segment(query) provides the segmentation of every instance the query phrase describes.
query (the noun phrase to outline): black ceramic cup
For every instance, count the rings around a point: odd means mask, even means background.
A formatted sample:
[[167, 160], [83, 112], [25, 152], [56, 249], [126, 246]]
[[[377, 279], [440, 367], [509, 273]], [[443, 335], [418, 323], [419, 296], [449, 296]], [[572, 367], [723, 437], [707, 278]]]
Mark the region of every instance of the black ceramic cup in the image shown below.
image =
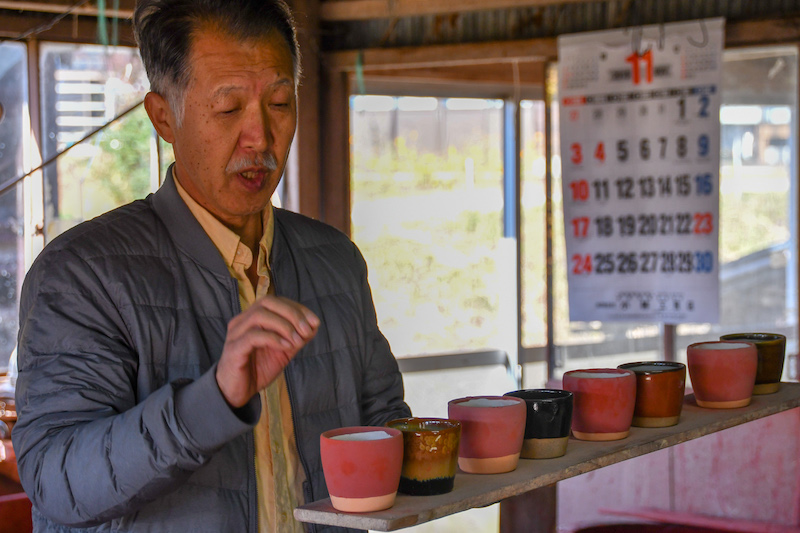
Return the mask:
[[563, 456], [566, 452], [571, 426], [573, 402], [573, 394], [569, 391], [553, 389], [526, 389], [507, 393], [504, 395], [517, 397], [526, 401], [527, 407], [526, 425], [521, 457], [529, 459], [543, 459]]

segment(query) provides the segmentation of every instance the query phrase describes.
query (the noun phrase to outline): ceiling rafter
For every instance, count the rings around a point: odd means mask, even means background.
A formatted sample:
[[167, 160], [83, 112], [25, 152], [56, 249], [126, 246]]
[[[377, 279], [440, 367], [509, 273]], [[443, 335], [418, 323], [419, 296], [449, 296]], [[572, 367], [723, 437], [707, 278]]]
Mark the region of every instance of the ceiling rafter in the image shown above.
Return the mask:
[[[81, 6], [73, 8], [74, 2], [42, 2], [7, 0], [0, 0], [0, 9], [25, 12], [62, 14], [69, 11], [73, 15], [91, 16], [95, 17], [99, 15], [99, 9], [94, 5]], [[114, 17], [124, 19], [131, 18], [133, 13], [133, 1], [121, 1], [121, 3], [126, 5], [117, 10], [108, 8], [104, 10], [105, 17]]]
[[320, 6], [320, 18], [324, 21], [370, 20], [384, 18], [395, 18], [425, 15], [439, 15], [460, 13], [469, 11], [494, 10], [529, 7], [540, 7], [580, 3], [587, 3], [594, 0], [324, 0]]

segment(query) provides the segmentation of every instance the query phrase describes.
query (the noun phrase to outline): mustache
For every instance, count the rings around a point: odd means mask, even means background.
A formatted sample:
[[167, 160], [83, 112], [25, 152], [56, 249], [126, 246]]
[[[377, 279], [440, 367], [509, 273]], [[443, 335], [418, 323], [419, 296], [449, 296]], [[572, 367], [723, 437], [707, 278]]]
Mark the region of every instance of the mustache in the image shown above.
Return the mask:
[[261, 154], [237, 156], [230, 160], [225, 169], [227, 173], [238, 173], [248, 169], [257, 168], [263, 168], [269, 171], [275, 171], [278, 167], [278, 163], [276, 157], [270, 153], [261, 153]]

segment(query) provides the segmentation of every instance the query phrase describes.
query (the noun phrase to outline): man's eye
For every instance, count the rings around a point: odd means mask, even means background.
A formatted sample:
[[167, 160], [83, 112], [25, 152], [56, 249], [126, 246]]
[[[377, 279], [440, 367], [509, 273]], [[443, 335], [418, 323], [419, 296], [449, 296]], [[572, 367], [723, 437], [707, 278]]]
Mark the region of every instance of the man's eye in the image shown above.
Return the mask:
[[221, 115], [222, 114], [228, 115], [233, 114], [239, 110], [239, 108], [232, 108], [230, 109], [225, 109], [221, 111]]

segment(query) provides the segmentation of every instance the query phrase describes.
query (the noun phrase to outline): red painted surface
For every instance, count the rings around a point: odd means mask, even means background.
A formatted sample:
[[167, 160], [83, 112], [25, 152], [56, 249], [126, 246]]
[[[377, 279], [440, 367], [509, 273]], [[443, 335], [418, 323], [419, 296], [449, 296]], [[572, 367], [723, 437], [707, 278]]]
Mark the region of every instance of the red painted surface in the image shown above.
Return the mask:
[[0, 533], [28, 533], [33, 531], [31, 516], [31, 503], [24, 493], [19, 494], [0, 496]]
[[620, 523], [622, 518], [605, 513], [602, 509], [652, 509], [758, 522], [768, 525], [800, 526], [800, 409], [794, 409], [742, 425], [560, 482], [558, 486], [558, 531], [567, 533], [595, 524]]

